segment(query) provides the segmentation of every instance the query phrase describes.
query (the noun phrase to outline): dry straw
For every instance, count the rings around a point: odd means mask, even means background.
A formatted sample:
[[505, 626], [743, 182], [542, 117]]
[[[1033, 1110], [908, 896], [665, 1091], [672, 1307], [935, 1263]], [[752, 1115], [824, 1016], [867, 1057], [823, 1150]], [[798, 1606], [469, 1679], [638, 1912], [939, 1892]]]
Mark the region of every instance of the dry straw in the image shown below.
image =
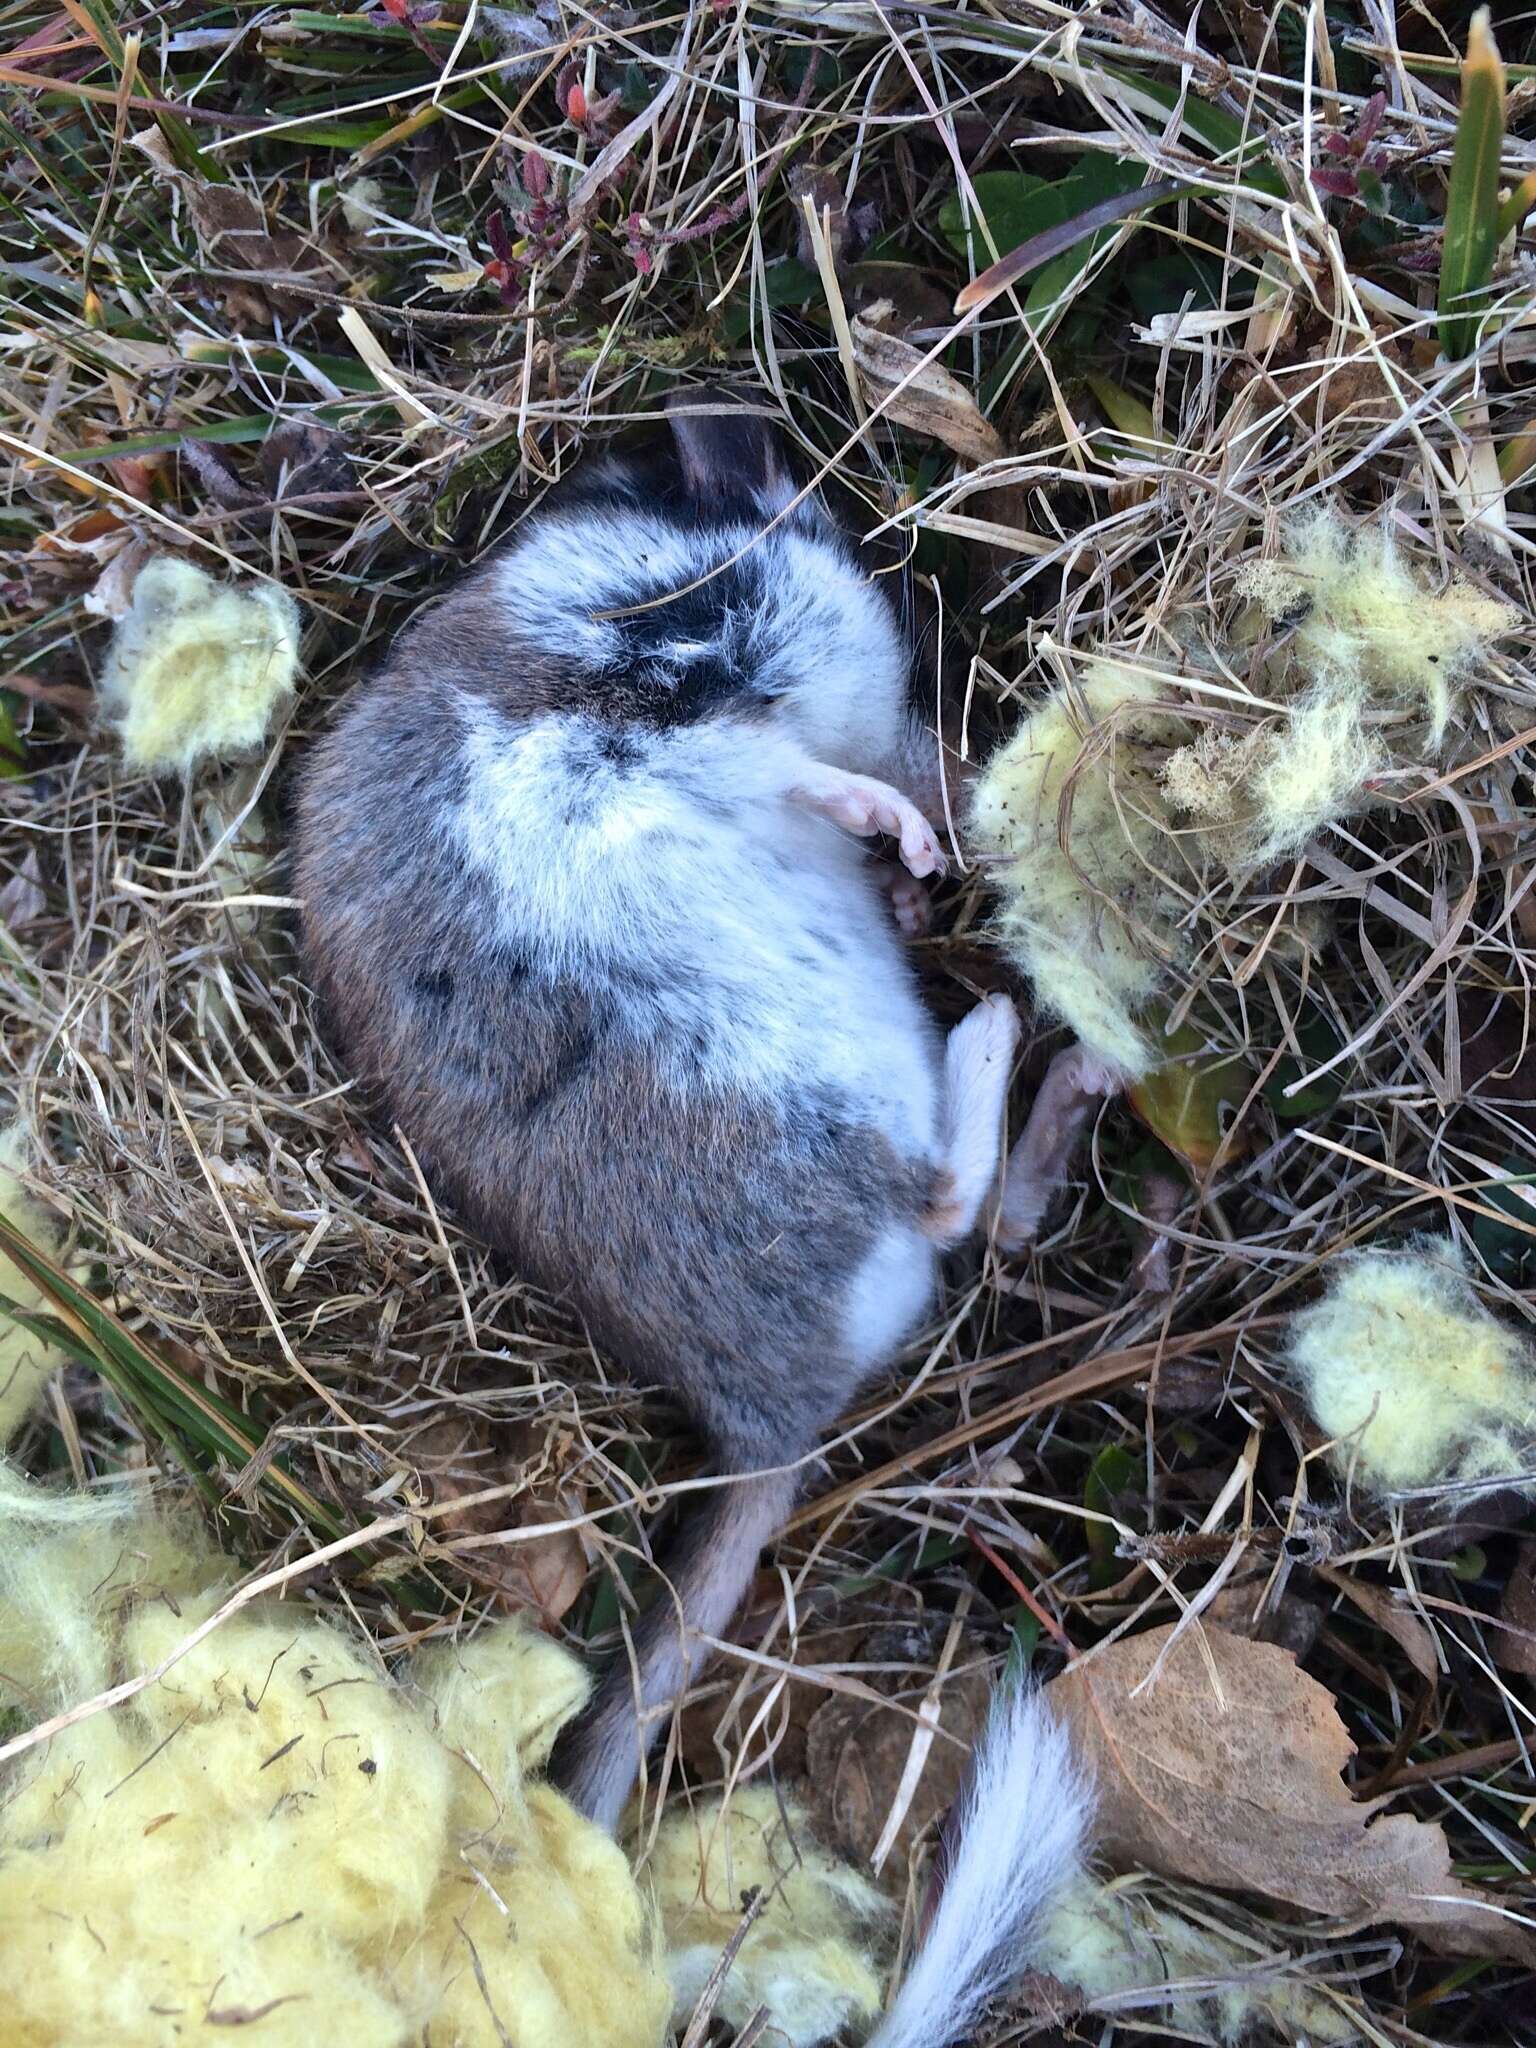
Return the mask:
[[[431, 1201], [414, 1158], [367, 1119], [324, 1049], [295, 962], [283, 856], [286, 777], [346, 686], [408, 614], [589, 449], [650, 418], [678, 380], [751, 379], [794, 424], [809, 463], [912, 555], [915, 589], [943, 595], [941, 712], [977, 757], [1058, 689], [1076, 688], [1086, 747], [1059, 787], [1107, 775], [1104, 803], [1060, 802], [1048, 829], [1107, 919], [1127, 906], [1082, 831], [1113, 811], [1118, 743], [1076, 681], [1097, 662], [1130, 672], [1207, 765], [1247, 756], [1293, 700], [1306, 620], [1259, 597], [1297, 521], [1328, 507], [1389, 544], [1415, 588], [1520, 613], [1425, 717], [1362, 713], [1378, 762], [1369, 809], [1245, 862], [1207, 860], [1191, 813], [1141, 804], [1132, 838], [1158, 913], [1138, 934], [1171, 1023], [1237, 1059], [1222, 1090], [1235, 1140], [1195, 1178], [1113, 1102], [1031, 1256], [961, 1262], [929, 1349], [850, 1421], [755, 1606], [659, 1765], [661, 1781], [807, 1770], [847, 1846], [860, 1823], [829, 1711], [870, 1687], [930, 1732], [873, 1785], [869, 1841], [910, 1820], [886, 1872], [914, 1930], [937, 1714], [1016, 1646], [1171, 1620], [1220, 1571], [1207, 1618], [1282, 1634], [1338, 1696], [1376, 1790], [1404, 1781], [1482, 1878], [1528, 1912], [1531, 1696], [1498, 1606], [1515, 1550], [1495, 1527], [1338, 1489], [1279, 1361], [1275, 1333], [1339, 1251], [1420, 1229], [1451, 1237], [1484, 1305], [1520, 1325], [1536, 1218], [1517, 1181], [1536, 1167], [1529, 1015], [1532, 498], [1496, 461], [1531, 414], [1528, 239], [1495, 276], [1475, 354], [1441, 357], [1418, 211], [1376, 229], [1302, 177], [1307, 161], [1374, 177], [1439, 219], [1454, 145], [1456, 60], [1412, 9], [1360, 8], [1327, 43], [1318, 7], [1203, 11], [1188, 29], [1147, 9], [810, 4], [489, 13], [268, 14], [231, 25], [183, 9], [140, 29], [24, 0], [7, 14], [9, 317], [0, 376], [14, 467], [2, 525], [10, 609], [0, 830], [0, 1104], [37, 1132], [36, 1188], [115, 1322], [70, 1324], [69, 1366], [17, 1448], [86, 1476], [165, 1464], [170, 1379], [236, 1414], [248, 1452], [180, 1417], [170, 1435], [220, 1505], [225, 1541], [255, 1567], [382, 1514], [394, 1534], [345, 1558], [311, 1597], [358, 1620], [384, 1653], [465, 1629], [509, 1588], [501, 1526], [549, 1529], [534, 1595], [576, 1648], [612, 1649], [661, 1494], [693, 1471], [672, 1420], [641, 1407], [564, 1312], [516, 1284]], [[280, 737], [246, 764], [160, 778], [130, 769], [92, 713], [134, 548], [170, 550], [220, 578], [275, 582], [304, 609], [303, 680]], [[954, 322], [956, 289], [1008, 248], [991, 173], [1061, 175], [1077, 157], [1180, 183], [1181, 201], [1117, 219], [1042, 296], [1028, 280]], [[1324, 1947], [1310, 1964], [1395, 2030], [1406, 1999], [1436, 2039], [1491, 2039], [1507, 2019], [1404, 1950]], [[1001, 978], [988, 865], [974, 858], [919, 957], [946, 1017]], [[976, 467], [895, 420], [936, 361], [978, 401], [1004, 452]], [[905, 309], [912, 384], [861, 383], [854, 322], [879, 298]], [[1371, 1613], [1402, 1588], [1445, 1659], [1432, 1691]], [[1203, 281], [1191, 305], [1138, 309], [1126, 280], [1143, 264]], [[1222, 1921], [1255, 1954], [1284, 1953], [1294, 1931], [1254, 1900]], [[1018, 1107], [1059, 1039], [1043, 1014], [1029, 1044]], [[1515, 114], [1500, 179], [1512, 191], [1533, 163]], [[963, 1585], [973, 1605], [939, 1664]]]

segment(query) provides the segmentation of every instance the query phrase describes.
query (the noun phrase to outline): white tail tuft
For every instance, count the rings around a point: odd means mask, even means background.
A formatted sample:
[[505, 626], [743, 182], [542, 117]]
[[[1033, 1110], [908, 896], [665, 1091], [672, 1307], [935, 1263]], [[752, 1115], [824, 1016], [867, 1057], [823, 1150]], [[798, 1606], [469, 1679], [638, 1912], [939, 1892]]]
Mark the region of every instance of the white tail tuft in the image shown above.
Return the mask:
[[952, 1823], [954, 1847], [932, 1924], [891, 2008], [866, 2048], [948, 2048], [971, 2032], [985, 2007], [1027, 1966], [1032, 1935], [1045, 1908], [1079, 1870], [1092, 1804], [1091, 1789], [1071, 1749], [1069, 1738], [1036, 1687], [1018, 1684], [999, 1694], [975, 1758], [970, 1786]]

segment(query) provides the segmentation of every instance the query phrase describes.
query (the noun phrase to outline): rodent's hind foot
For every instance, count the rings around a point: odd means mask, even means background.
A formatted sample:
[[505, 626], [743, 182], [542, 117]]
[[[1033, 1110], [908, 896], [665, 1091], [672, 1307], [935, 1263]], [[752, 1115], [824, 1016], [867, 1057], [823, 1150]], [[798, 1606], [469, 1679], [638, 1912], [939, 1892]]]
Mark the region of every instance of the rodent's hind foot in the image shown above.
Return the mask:
[[1033, 1102], [1026, 1124], [1007, 1162], [994, 1242], [1001, 1252], [1024, 1250], [1036, 1238], [1054, 1194], [1069, 1177], [1074, 1154], [1091, 1114], [1123, 1085], [1123, 1075], [1079, 1044], [1055, 1055]]
[[927, 935], [932, 923], [931, 899], [925, 883], [894, 862], [878, 861], [873, 863], [876, 880], [888, 900], [895, 923], [903, 937], [913, 941]]
[[931, 1240], [946, 1247], [961, 1241], [975, 1226], [1001, 1165], [1005, 1100], [1021, 1023], [1011, 998], [996, 993], [983, 999], [950, 1033], [946, 1046], [944, 1070], [945, 1147], [926, 1214], [920, 1226]]

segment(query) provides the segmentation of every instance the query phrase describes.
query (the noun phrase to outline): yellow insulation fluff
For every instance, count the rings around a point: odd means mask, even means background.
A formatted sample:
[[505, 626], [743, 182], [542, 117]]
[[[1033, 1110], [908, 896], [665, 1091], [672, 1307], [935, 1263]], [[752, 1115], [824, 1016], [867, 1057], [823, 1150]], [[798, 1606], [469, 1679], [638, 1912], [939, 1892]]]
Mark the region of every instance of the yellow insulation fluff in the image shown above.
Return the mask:
[[1455, 688], [1474, 673], [1492, 642], [1518, 624], [1519, 613], [1458, 578], [1437, 594], [1427, 588], [1402, 557], [1389, 527], [1383, 522], [1354, 526], [1333, 510], [1322, 507], [1288, 526], [1280, 555], [1247, 568], [1239, 586], [1274, 622], [1301, 614], [1295, 633], [1297, 655], [1317, 686], [1329, 694], [1367, 697], [1382, 707], [1427, 712], [1435, 741], [1442, 739], [1453, 708]]
[[[1389, 735], [1407, 721], [1415, 731], [1412, 754], [1443, 739], [1462, 687], [1520, 615], [1459, 579], [1433, 593], [1405, 562], [1386, 524], [1355, 525], [1324, 508], [1289, 525], [1276, 557], [1244, 569], [1237, 585], [1258, 613], [1290, 628], [1289, 657], [1254, 679], [1267, 707], [1264, 721], [1237, 735], [1154, 706], [1180, 690], [1180, 675], [1161, 681], [1102, 659], [1091, 663], [1079, 688], [1049, 693], [987, 766], [973, 799], [972, 839], [997, 865], [998, 937], [1033, 983], [1038, 1001], [1071, 1028], [1087, 1049], [1132, 1080], [1145, 1073], [1155, 1057], [1140, 1020], [1165, 968], [1180, 957], [1184, 905], [1200, 888], [1176, 886], [1177, 871], [1235, 876], [1299, 851], [1312, 836], [1368, 804], [1372, 780], [1394, 764]], [[1187, 670], [1226, 668], [1204, 645], [1198, 621], [1185, 617], [1168, 622], [1185, 647]], [[1062, 794], [1071, 777], [1074, 794], [1063, 848]]]
[[1332, 1265], [1322, 1299], [1292, 1318], [1287, 1343], [1289, 1359], [1320, 1429], [1336, 1442], [1333, 1458], [1371, 1491], [1383, 1492], [1493, 1479], [1529, 1469], [1536, 1440], [1536, 1356], [1531, 1341], [1495, 1318], [1477, 1298], [1458, 1247], [1448, 1240], [1421, 1237], [1396, 1250], [1371, 1250], [1341, 1257]]
[[[1146, 1072], [1155, 1055], [1137, 1019], [1156, 990], [1165, 959], [1175, 956], [1178, 899], [1166, 877], [1166, 809], [1150, 749], [1164, 748], [1188, 738], [1186, 721], [1153, 707], [1160, 691], [1155, 680], [1110, 663], [1094, 663], [1077, 688], [1056, 690], [1041, 702], [989, 764], [974, 793], [971, 841], [997, 864], [998, 936], [1033, 982], [1039, 1002], [1066, 1023], [1089, 1050], [1131, 1078]], [[1062, 847], [1061, 805], [1069, 777], [1073, 784], [1066, 852]]]
[[236, 758], [260, 748], [280, 702], [293, 693], [299, 646], [297, 608], [288, 593], [268, 583], [238, 588], [219, 583], [188, 561], [159, 556], [143, 567], [134, 583], [130, 608], [117, 629], [100, 685], [104, 714], [121, 741], [127, 766], [148, 774], [189, 773], [203, 760]]
[[[1085, 1874], [1060, 1898], [1043, 1925], [1034, 1950], [1035, 1966], [1076, 1987], [1089, 2002], [1137, 1992], [1146, 1996], [1123, 2010], [1144, 2027], [1159, 2011], [1198, 2040], [1209, 2030], [1224, 2044], [1235, 2044], [1258, 2033], [1277, 2033], [1287, 2040], [1339, 2044], [1357, 2040], [1358, 2031], [1339, 2008], [1294, 1975], [1264, 1972], [1265, 1955], [1223, 1931], [1198, 1925], [1148, 1897], [1138, 1886], [1121, 1881], [1105, 1885]], [[1210, 1989], [1158, 1991], [1183, 1980], [1203, 1981]]]
[[[546, 1785], [526, 1779], [584, 1693], [584, 1680], [565, 1653], [506, 1622], [457, 1650], [432, 1648], [393, 1681], [359, 1641], [302, 1607], [269, 1602], [239, 1610], [134, 1699], [65, 1728], [18, 1759], [0, 1793], [0, 2005], [8, 2048], [157, 2048], [227, 2027], [261, 2048], [420, 2048], [660, 2048], [672, 1997], [658, 1960], [652, 1915], [619, 1849]], [[229, 1569], [189, 1534], [132, 1500], [82, 1500], [39, 1493], [0, 1467], [0, 1722], [32, 1723], [164, 1658], [222, 1599]]]
[[767, 1899], [736, 1955], [715, 2011], [738, 2030], [761, 2005], [769, 2008], [776, 2031], [796, 2048], [814, 2048], [850, 2025], [867, 2026], [881, 2007], [881, 1980], [871, 1952], [871, 1936], [888, 1909], [880, 1893], [848, 1865], [828, 1855], [814, 1840], [804, 1813], [781, 1802], [770, 1787], [753, 1785], [738, 1790], [725, 1810], [718, 1800], [668, 1815], [646, 1862], [664, 1923], [679, 2020], [691, 2011], [725, 1948], [740, 1927], [747, 1900], [756, 1891]]
[[1302, 698], [1278, 728], [1264, 732], [1255, 753], [1245, 805], [1257, 823], [1245, 847], [1245, 858], [1262, 862], [1299, 849], [1314, 834], [1358, 808], [1366, 783], [1387, 764], [1384, 749], [1365, 729], [1360, 699], [1354, 693], [1317, 691]]
[[591, 1681], [581, 1665], [550, 1639], [534, 1629], [491, 1629], [463, 1644], [446, 1642], [429, 1645], [414, 1655], [408, 1668], [411, 1685], [433, 1708], [439, 1726], [452, 1741], [456, 1731], [473, 1730], [477, 1744], [475, 1763], [492, 1784], [516, 1783], [523, 1773], [540, 1771], [547, 1762], [559, 1731], [585, 1704]]
[[[27, 1419], [48, 1376], [63, 1360], [63, 1354], [0, 1311], [0, 1452], [11, 1442]], [[0, 1131], [0, 1216], [41, 1251], [52, 1254], [60, 1234], [51, 1216], [28, 1194], [22, 1177], [31, 1161], [32, 1145], [29, 1130], [19, 1121]], [[0, 1295], [30, 1314], [49, 1313], [49, 1305], [39, 1291], [4, 1254], [0, 1252]]]
[[1312, 834], [1363, 807], [1371, 779], [1390, 763], [1381, 721], [1405, 717], [1427, 723], [1429, 741], [1437, 748], [1445, 738], [1461, 685], [1473, 677], [1496, 639], [1517, 625], [1519, 613], [1458, 578], [1438, 593], [1429, 590], [1404, 560], [1387, 524], [1352, 525], [1336, 511], [1322, 507], [1290, 524], [1277, 557], [1248, 566], [1238, 586], [1272, 623], [1289, 622], [1303, 688], [1289, 709], [1261, 736], [1246, 797], [1253, 823], [1242, 850], [1248, 860], [1267, 861], [1299, 849]]

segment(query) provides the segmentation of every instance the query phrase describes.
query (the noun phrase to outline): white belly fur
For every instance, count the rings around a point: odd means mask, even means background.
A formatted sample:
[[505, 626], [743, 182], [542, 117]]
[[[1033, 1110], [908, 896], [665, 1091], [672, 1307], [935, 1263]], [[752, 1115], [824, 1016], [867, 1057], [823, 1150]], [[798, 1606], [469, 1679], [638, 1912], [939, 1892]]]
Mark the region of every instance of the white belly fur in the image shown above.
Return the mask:
[[742, 756], [752, 741], [707, 730], [648, 741], [646, 761], [609, 770], [592, 759], [592, 737], [574, 720], [554, 715], [511, 730], [476, 713], [466, 738], [471, 774], [466, 802], [444, 822], [458, 852], [494, 884], [500, 939], [549, 971], [609, 985], [616, 970], [633, 969], [632, 1023], [662, 1059], [687, 1046], [688, 1058], [675, 1064], [675, 1083], [770, 1098], [821, 1087], [857, 1104], [904, 1159], [931, 1160], [938, 1138], [939, 1047], [888, 913], [856, 842], [763, 786], [762, 763]]

